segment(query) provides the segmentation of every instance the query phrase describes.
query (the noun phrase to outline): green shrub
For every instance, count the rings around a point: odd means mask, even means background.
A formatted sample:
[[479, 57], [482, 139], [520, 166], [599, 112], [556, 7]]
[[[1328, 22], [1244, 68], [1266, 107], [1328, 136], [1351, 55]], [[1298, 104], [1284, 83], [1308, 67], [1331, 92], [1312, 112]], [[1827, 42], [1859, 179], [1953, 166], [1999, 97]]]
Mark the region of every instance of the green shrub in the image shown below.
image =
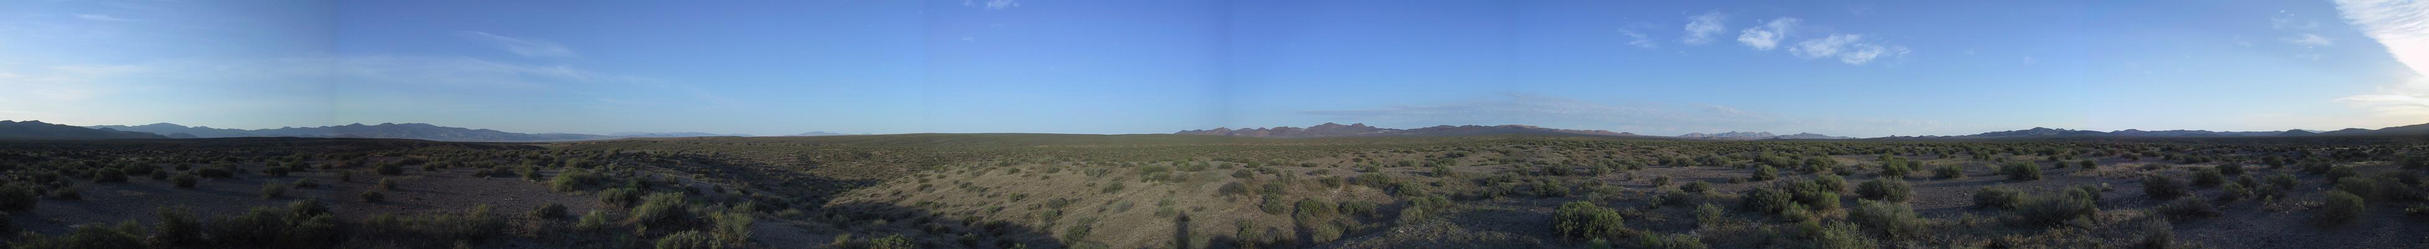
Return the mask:
[[2204, 168], [2194, 170], [2192, 184], [2197, 187], [2207, 188], [2216, 187], [2225, 182], [2225, 178], [2223, 174], [2214, 169]]
[[2032, 181], [2042, 179], [2042, 170], [2039, 166], [2029, 163], [2015, 162], [2007, 164], [2001, 168], [2001, 173], [2007, 177], [2007, 180], [2014, 181]]
[[904, 236], [899, 234], [870, 240], [869, 245], [869, 249], [915, 249], [916, 245], [911, 240]]
[[1964, 178], [1965, 176], [1961, 167], [1957, 165], [1947, 165], [1939, 167], [1933, 168], [1933, 171], [1935, 178], [1944, 179], [1953, 179]]
[[568, 214], [567, 207], [561, 204], [555, 203], [549, 203], [533, 210], [531, 214], [532, 217], [543, 220], [554, 220], [563, 218]]
[[2021, 192], [2005, 188], [1995, 187], [1985, 187], [1977, 190], [1974, 194], [1974, 206], [1982, 208], [2003, 209], [2011, 209], [2019, 207], [2024, 201], [2025, 197]]
[[1903, 202], [1909, 200], [1912, 193], [1911, 186], [1904, 181], [1893, 178], [1886, 178], [1882, 179], [1877, 179], [1865, 182], [1859, 185], [1856, 192], [1864, 199], [1893, 202]]
[[1681, 186], [1680, 190], [1692, 193], [1704, 193], [1711, 190], [1711, 184], [1703, 181], [1694, 181]]
[[734, 245], [744, 245], [749, 244], [752, 236], [752, 224], [756, 222], [751, 213], [738, 210], [731, 210], [724, 212], [710, 213], [713, 226], [710, 231], [712, 236], [725, 244]]
[[2172, 220], [2191, 220], [2201, 218], [2214, 217], [2222, 214], [2215, 206], [2206, 201], [2201, 198], [2180, 198], [2162, 205], [2156, 208], [2157, 211]]
[[2242, 175], [2246, 172], [2244, 166], [2240, 164], [2230, 163], [2213, 167], [2219, 172], [2225, 175], [2234, 176]]
[[1712, 227], [1722, 222], [1726, 214], [1722, 208], [1714, 204], [1708, 203], [1697, 205], [1699, 206], [1691, 212], [1696, 219], [1698, 227]]
[[2373, 199], [2380, 198], [2379, 192], [2381, 184], [2371, 179], [2358, 177], [2350, 177], [2337, 180], [2334, 185], [2334, 189], [2369, 199]]
[[1703, 249], [1708, 248], [1697, 236], [1689, 234], [1676, 234], [1662, 235], [1655, 234], [1639, 236], [1636, 242], [1638, 248], [1657, 249]]
[[50, 198], [58, 200], [82, 200], [81, 195], [81, 189], [74, 186], [70, 186], [66, 187], [62, 187], [51, 190]]
[[154, 228], [154, 232], [151, 238], [155, 245], [174, 246], [190, 246], [202, 242], [203, 236], [203, 224], [199, 221], [187, 210], [183, 208], [174, 208], [163, 207], [155, 209], [159, 222]]
[[1778, 174], [1777, 170], [1767, 165], [1757, 165], [1754, 169], [1749, 178], [1750, 181], [1769, 181], [1777, 178]]
[[591, 210], [585, 214], [575, 223], [574, 228], [576, 231], [589, 232], [600, 232], [614, 225], [613, 217], [603, 210]]
[[1848, 220], [1886, 238], [1913, 238], [1922, 234], [1924, 222], [1910, 207], [1899, 203], [1890, 202], [1860, 201], [1857, 207], [1848, 213]]
[[403, 173], [403, 169], [402, 165], [394, 163], [380, 163], [375, 166], [375, 173], [382, 175], [390, 175], [388, 176], [400, 175]]
[[657, 240], [654, 248], [659, 249], [713, 249], [724, 248], [716, 241], [708, 236], [696, 231], [691, 231], [687, 230], [670, 234]]
[[1819, 187], [1819, 191], [1835, 193], [1843, 193], [1847, 188], [1847, 182], [1841, 177], [1836, 175], [1824, 174], [1816, 177], [1811, 181]]
[[1218, 196], [1225, 196], [1246, 195], [1251, 193], [1249, 189], [1243, 183], [1237, 182], [1230, 182], [1223, 185], [1218, 188]]
[[2142, 182], [2143, 190], [2149, 198], [2157, 200], [2166, 200], [2173, 199], [2185, 196], [2189, 191], [2183, 184], [2172, 178], [2167, 176], [2154, 174], [2144, 177]]
[[1909, 168], [1907, 163], [1891, 162], [1883, 164], [1880, 174], [1882, 177], [1889, 178], [1905, 178], [1915, 169]]
[[126, 174], [115, 168], [100, 168], [94, 170], [92, 173], [92, 181], [98, 183], [108, 183], [123, 182], [127, 181]]
[[436, 242], [457, 241], [479, 241], [505, 234], [510, 228], [504, 219], [493, 215], [491, 206], [482, 203], [462, 213], [446, 214], [432, 214], [402, 217], [391, 214], [384, 214], [373, 218], [365, 223], [371, 233], [396, 236]]
[[2353, 223], [2365, 212], [2366, 204], [2363, 198], [2357, 195], [2339, 190], [2328, 191], [2326, 200], [2313, 220], [2318, 224], [2328, 226], [2343, 225]]
[[2269, 181], [2274, 188], [2282, 190], [2289, 190], [2295, 187], [2299, 186], [2299, 181], [2292, 174], [2280, 173], [2269, 177]]
[[2019, 219], [2022, 223], [2030, 225], [2053, 226], [2081, 217], [2087, 217], [2098, 213], [2096, 205], [2091, 200], [2070, 196], [2038, 196], [2036, 197], [2029, 197], [2015, 209]]
[[392, 191], [396, 189], [396, 181], [390, 178], [383, 178], [375, 183], [375, 189], [385, 191]]
[[[1747, 191], [1741, 198], [1740, 206], [1745, 209], [1768, 214], [1778, 214], [1790, 210], [1792, 205], [1795, 205], [1794, 197], [1789, 192], [1771, 188], [1758, 188]], [[1801, 204], [1796, 206], [1801, 208]]]
[[2354, 177], [2358, 176], [2358, 172], [2353, 166], [2335, 166], [2326, 172], [2326, 177], [2329, 182], [2338, 182], [2345, 178]]
[[283, 197], [290, 187], [284, 184], [273, 182], [269, 183], [265, 183], [259, 192], [260, 198], [267, 199], [274, 199]]
[[175, 176], [170, 179], [176, 188], [189, 189], [195, 188], [199, 180], [198, 177], [192, 174], [184, 174], [182, 173]]
[[11, 211], [21, 211], [33, 209], [39, 202], [40, 196], [34, 186], [21, 184], [0, 184], [0, 210]]
[[1825, 226], [1818, 225], [1811, 221], [1803, 223], [1809, 247], [1822, 249], [1863, 249], [1876, 248], [1876, 242], [1864, 235], [1856, 226], [1844, 223], [1835, 223]]
[[675, 224], [690, 220], [688, 206], [685, 199], [685, 195], [680, 193], [655, 193], [643, 197], [642, 203], [634, 208], [627, 221], [628, 223], [659, 226]]
[[612, 207], [624, 208], [628, 208], [640, 200], [641, 194], [639, 190], [628, 188], [617, 188], [600, 191], [596, 194], [602, 202]]
[[372, 203], [378, 203], [383, 202], [385, 198], [384, 194], [378, 191], [365, 191], [357, 195], [362, 201]]
[[551, 178], [549, 182], [553, 190], [561, 192], [571, 192], [585, 190], [590, 186], [605, 181], [604, 177], [590, 171], [578, 169], [565, 169], [555, 176]]
[[1563, 204], [1555, 211], [1555, 229], [1563, 238], [1576, 239], [1613, 239], [1624, 238], [1629, 232], [1623, 223], [1624, 218], [1612, 209], [1599, 206], [1590, 202], [1576, 201]]
[[1124, 183], [1119, 181], [1114, 181], [1102, 187], [1101, 192], [1104, 193], [1109, 194], [1121, 191], [1125, 188]]
[[287, 207], [257, 207], [237, 216], [216, 219], [208, 223], [206, 234], [217, 244], [239, 247], [290, 248], [328, 248], [340, 242], [339, 226], [336, 220], [325, 207], [312, 200], [291, 202]]
[[1275, 194], [1268, 194], [1262, 196], [1260, 203], [1260, 210], [1268, 214], [1281, 215], [1290, 211], [1290, 204], [1280, 199], [1280, 196]]
[[129, 221], [116, 226], [90, 225], [77, 227], [67, 235], [60, 237], [51, 237], [28, 233], [25, 237], [12, 243], [13, 248], [24, 249], [135, 249], [148, 248], [145, 244], [140, 225]]

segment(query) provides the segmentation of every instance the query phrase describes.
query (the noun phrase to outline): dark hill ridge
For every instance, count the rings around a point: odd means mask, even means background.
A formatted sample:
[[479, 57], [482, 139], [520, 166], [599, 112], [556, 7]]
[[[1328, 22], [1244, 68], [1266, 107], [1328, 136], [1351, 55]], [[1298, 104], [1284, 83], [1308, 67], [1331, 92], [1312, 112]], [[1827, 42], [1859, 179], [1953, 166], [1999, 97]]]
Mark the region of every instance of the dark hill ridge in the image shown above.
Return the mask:
[[158, 139], [167, 137], [149, 133], [90, 128], [46, 123], [39, 121], [14, 121], [0, 120], [0, 139], [17, 140], [81, 140], [104, 139]]
[[1848, 139], [1848, 137], [1831, 136], [1827, 135], [1812, 133], [1800, 133], [1788, 135], [1777, 135], [1767, 132], [1743, 132], [1734, 131], [1714, 134], [1698, 133], [1689, 133], [1678, 136], [1679, 138], [1713, 140], [1755, 140], [1778, 139]]
[[2165, 130], [2151, 131], [2132, 129], [2105, 132], [2088, 130], [2057, 129], [2042, 127], [2020, 130], [1988, 132], [1971, 135], [1947, 137], [1926, 137], [1930, 138], [2053, 138], [2076, 137], [2272, 137], [2295, 136], [2406, 136], [2429, 135], [2429, 123], [2412, 125], [2389, 127], [2374, 130], [2358, 128], [2350, 128], [2324, 132], [2319, 132], [2304, 130], [2268, 131], [2218, 131], [2196, 130]]
[[95, 128], [124, 130], [169, 135], [175, 137], [208, 138], [237, 137], [316, 137], [339, 138], [386, 138], [468, 142], [533, 142], [607, 139], [616, 137], [599, 135], [554, 133], [536, 134], [515, 133], [486, 129], [474, 129], [440, 126], [421, 123], [384, 123], [376, 125], [353, 124], [338, 126], [306, 127], [287, 127], [275, 129], [246, 130], [203, 127], [190, 127], [167, 123], [158, 123], [138, 126], [118, 126], [112, 125], [94, 126]]
[[1330, 122], [1304, 128], [1283, 126], [1279, 127], [1238, 129], [1222, 128], [1207, 130], [1189, 130], [1173, 133], [1183, 135], [1203, 135], [1257, 137], [1296, 138], [1370, 136], [1452, 136], [1475, 135], [1518, 134], [1571, 135], [1610, 136], [1636, 136], [1635, 134], [1597, 130], [1576, 130], [1547, 128], [1525, 125], [1500, 125], [1494, 126], [1462, 125], [1458, 126], [1442, 125], [1413, 129], [1397, 129], [1373, 127], [1360, 123], [1345, 125]]
[[747, 134], [721, 134], [697, 132], [631, 132], [606, 135], [564, 133], [519, 133], [485, 129], [477, 129], [441, 126], [423, 123], [385, 123], [374, 125], [354, 124], [335, 126], [307, 127], [285, 127], [274, 129], [257, 129], [253, 130], [218, 128], [203, 126], [186, 126], [169, 123], [156, 123], [136, 126], [108, 125], [91, 126], [91, 128], [144, 132], [163, 135], [173, 138], [277, 137], [354, 138], [383, 138], [462, 142], [544, 142], [594, 140], [625, 138], [748, 136]]

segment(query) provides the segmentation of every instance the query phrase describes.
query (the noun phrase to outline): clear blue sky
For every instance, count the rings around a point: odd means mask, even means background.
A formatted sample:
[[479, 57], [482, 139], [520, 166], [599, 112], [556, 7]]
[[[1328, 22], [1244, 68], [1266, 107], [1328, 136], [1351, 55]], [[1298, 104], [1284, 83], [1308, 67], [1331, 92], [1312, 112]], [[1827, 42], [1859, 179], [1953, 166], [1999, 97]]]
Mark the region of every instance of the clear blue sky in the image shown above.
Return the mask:
[[38, 120], [81, 125], [171, 123], [237, 128], [412, 122], [524, 132], [688, 131], [774, 135], [819, 131], [854, 133], [965, 132], [1158, 133], [1187, 129], [1361, 122], [1403, 128], [1447, 124], [1525, 124], [1658, 135], [1729, 131], [1812, 132], [1851, 136], [1942, 135], [2025, 128], [2254, 130], [2368, 128], [2429, 122], [2429, 1], [2333, 1], [1152, 1], [946, 0], [683, 2], [599, 1], [11, 1], [0, 4], [0, 119]]

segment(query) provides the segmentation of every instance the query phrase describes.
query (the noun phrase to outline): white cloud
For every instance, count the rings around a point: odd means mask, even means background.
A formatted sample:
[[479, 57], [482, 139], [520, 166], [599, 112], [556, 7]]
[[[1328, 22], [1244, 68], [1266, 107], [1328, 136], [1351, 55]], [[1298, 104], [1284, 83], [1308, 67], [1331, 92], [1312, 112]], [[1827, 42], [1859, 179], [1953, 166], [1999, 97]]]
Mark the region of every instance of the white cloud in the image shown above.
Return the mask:
[[2402, 82], [2380, 87], [2376, 92], [2341, 98], [2337, 100], [2356, 107], [2371, 110], [2388, 124], [2406, 124], [2429, 120], [2429, 1], [2387, 0], [2337, 0], [2337, 7], [2344, 18], [2363, 33], [2385, 47], [2390, 55], [2411, 70], [2412, 78]]
[[1834, 34], [1824, 38], [1805, 40], [1788, 49], [1791, 54], [1808, 59], [1831, 58], [1836, 58], [1841, 62], [1853, 65], [1861, 65], [1882, 57], [1898, 57], [1906, 54], [1911, 51], [1902, 46], [1884, 45], [1865, 40], [1861, 34]]
[[1654, 48], [1659, 47], [1657, 43], [1650, 39], [1647, 35], [1627, 29], [1622, 29], [1618, 31], [1623, 35], [1630, 37], [1630, 41], [1626, 44], [1641, 48]]
[[123, 18], [100, 14], [79, 14], [74, 16], [79, 19], [94, 21], [115, 22], [124, 22], [137, 21], [132, 19]]
[[2307, 33], [2287, 38], [2284, 40], [2289, 43], [2310, 47], [2324, 47], [2334, 45], [2333, 40], [2327, 38], [2316, 34]]
[[1020, 3], [1016, 0], [987, 0], [982, 3], [974, 0], [963, 0], [963, 6], [972, 7], [982, 7], [989, 10], [998, 10], [1011, 8], [1020, 6]]
[[1801, 21], [1797, 18], [1787, 17], [1774, 19], [1761, 26], [1753, 27], [1743, 30], [1737, 40], [1742, 43], [1757, 50], [1770, 50], [1776, 47], [1781, 40], [1785, 38], [1789, 31]]
[[578, 57], [577, 53], [567, 47], [553, 42], [511, 37], [476, 31], [462, 31], [457, 34], [466, 39], [488, 43], [515, 54], [527, 57]]
[[1682, 42], [1688, 44], [1704, 44], [1709, 42], [1713, 36], [1715, 36], [1726, 31], [1725, 23], [1727, 16], [1719, 12], [1716, 11], [1690, 17], [1690, 22], [1684, 26], [1685, 32]]

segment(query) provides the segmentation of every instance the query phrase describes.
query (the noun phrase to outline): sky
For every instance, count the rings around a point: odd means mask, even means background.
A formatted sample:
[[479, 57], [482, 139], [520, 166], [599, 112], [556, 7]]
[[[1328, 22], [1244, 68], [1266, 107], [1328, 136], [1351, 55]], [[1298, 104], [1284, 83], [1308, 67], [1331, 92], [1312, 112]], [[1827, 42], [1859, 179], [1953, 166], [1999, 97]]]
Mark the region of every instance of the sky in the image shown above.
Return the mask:
[[1331, 121], [1393, 127], [1518, 124], [1665, 135], [1735, 131], [1808, 132], [1845, 136], [1950, 135], [2029, 128], [2258, 130], [2372, 128], [2429, 122], [2429, 0], [2255, 1], [1054, 1], [1050, 0], [640, 1], [55, 1], [0, 1], [0, 118], [83, 125], [171, 123], [243, 129], [410, 122], [522, 132], [705, 132], [734, 134], [992, 132], [1122, 134], [1230, 127], [1307, 126]]

